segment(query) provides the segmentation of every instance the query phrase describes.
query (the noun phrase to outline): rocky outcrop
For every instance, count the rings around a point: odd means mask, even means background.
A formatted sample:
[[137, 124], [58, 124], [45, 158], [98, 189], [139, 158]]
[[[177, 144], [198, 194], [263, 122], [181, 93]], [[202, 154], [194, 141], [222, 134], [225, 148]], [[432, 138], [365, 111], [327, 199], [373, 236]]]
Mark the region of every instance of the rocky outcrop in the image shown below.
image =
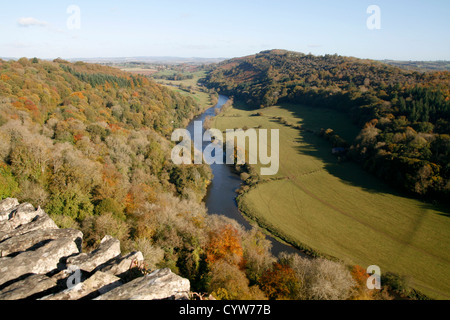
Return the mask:
[[54, 240], [36, 250], [26, 251], [23, 252], [14, 257], [8, 257], [0, 258], [0, 286], [11, 281], [30, 274], [46, 274], [58, 269], [61, 262], [68, 257], [79, 252], [79, 250], [75, 242], [69, 238], [64, 238], [55, 240]]
[[23, 252], [30, 248], [54, 240], [67, 238], [73, 240], [70, 242], [75, 242], [78, 240], [79, 243], [81, 243], [82, 233], [79, 231], [71, 229], [48, 229], [46, 230], [35, 230], [16, 237], [12, 237], [0, 243], [0, 257], [4, 257], [18, 252]]
[[118, 257], [121, 253], [120, 244], [119, 240], [115, 239], [110, 236], [105, 236], [97, 249], [90, 253], [80, 253], [79, 255], [72, 257], [67, 260], [67, 266], [70, 268], [75, 268], [77, 267], [82, 270], [87, 272], [91, 272], [97, 267], [105, 263], [114, 258]]
[[47, 296], [40, 300], [78, 300], [89, 296], [90, 295], [98, 293], [97, 295], [105, 293], [123, 284], [119, 278], [111, 274], [100, 272], [97, 272], [86, 280], [76, 285], [61, 292]]
[[33, 231], [37, 230], [58, 229], [58, 228], [52, 219], [48, 215], [44, 213], [44, 214], [37, 216], [33, 221], [20, 226], [13, 230], [6, 232], [0, 232], [0, 241], [4, 241], [6, 239], [14, 237]]
[[54, 222], [41, 208], [36, 209], [29, 203], [20, 204], [16, 199], [6, 199], [0, 202], [0, 300], [36, 299], [47, 300], [77, 300], [81, 299], [118, 300], [130, 299], [136, 300], [188, 299], [190, 287], [189, 281], [174, 274], [169, 269], [157, 270], [149, 274], [141, 266], [144, 259], [141, 252], [133, 252], [122, 256], [119, 240], [109, 236], [105, 236], [93, 252], [82, 253], [83, 234], [78, 230], [58, 228]]
[[18, 281], [7, 287], [4, 290], [0, 291], [0, 300], [16, 300], [25, 299], [29, 297], [39, 293], [44, 292], [52, 288], [56, 287], [57, 281], [44, 275], [34, 274], [21, 281]]
[[190, 285], [189, 281], [174, 274], [168, 269], [161, 269], [163, 270], [158, 270], [144, 277], [138, 278], [128, 283], [100, 296], [95, 300], [150, 300], [173, 299], [188, 299], [188, 294], [190, 289]]
[[15, 229], [20, 226], [28, 223], [35, 219], [39, 216], [44, 214], [43, 210], [39, 208], [36, 210], [32, 205], [28, 203], [20, 204], [16, 206], [13, 206], [18, 200], [12, 201], [8, 199], [7, 205], [1, 206], [7, 209], [1, 213], [2, 218], [2, 222], [0, 225], [0, 232], [8, 232]]
[[124, 257], [121, 256], [111, 260], [107, 263], [100, 266], [96, 268], [96, 270], [112, 274], [118, 276], [122, 276], [129, 270], [138, 263], [144, 260], [143, 256], [141, 252], [134, 252], [129, 254]]

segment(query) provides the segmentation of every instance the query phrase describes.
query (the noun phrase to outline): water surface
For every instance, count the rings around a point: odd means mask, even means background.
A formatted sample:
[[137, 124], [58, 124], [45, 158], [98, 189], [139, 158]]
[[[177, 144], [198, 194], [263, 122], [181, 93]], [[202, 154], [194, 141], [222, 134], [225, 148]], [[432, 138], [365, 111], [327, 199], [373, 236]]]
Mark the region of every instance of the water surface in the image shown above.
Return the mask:
[[[214, 164], [211, 167], [214, 177], [208, 189], [207, 195], [204, 200], [209, 214], [219, 214], [235, 220], [242, 225], [245, 229], [250, 230], [252, 225], [244, 218], [238, 208], [236, 200], [237, 195], [236, 191], [242, 184], [240, 177], [234, 172], [232, 167], [226, 165]], [[215, 109], [221, 108], [230, 98], [219, 94], [219, 99], [216, 106], [208, 109], [202, 114], [191, 121], [186, 129], [190, 132], [192, 139], [194, 136], [194, 121], [204, 121], [209, 116], [215, 116]], [[282, 252], [296, 253], [305, 256], [302, 252], [288, 245], [283, 244], [272, 237], [266, 236], [272, 242], [272, 253], [276, 256]], [[203, 147], [210, 144], [206, 142]]]

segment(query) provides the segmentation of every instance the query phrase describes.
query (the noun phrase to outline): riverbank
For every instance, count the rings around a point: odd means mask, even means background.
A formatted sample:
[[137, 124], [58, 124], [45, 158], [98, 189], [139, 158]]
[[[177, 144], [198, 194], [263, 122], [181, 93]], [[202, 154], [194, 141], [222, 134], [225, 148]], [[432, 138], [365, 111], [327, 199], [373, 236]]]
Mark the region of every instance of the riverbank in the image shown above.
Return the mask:
[[[235, 220], [246, 229], [249, 230], [255, 226], [241, 213], [238, 207], [236, 191], [241, 188], [242, 182], [238, 174], [234, 170], [232, 166], [214, 164], [210, 166], [213, 174], [213, 179], [210, 184], [204, 201], [209, 214], [219, 214]], [[194, 122], [199, 121], [204, 122], [207, 117], [214, 117], [216, 114], [216, 109], [220, 109], [230, 98], [219, 94], [218, 103], [213, 107], [207, 109], [201, 114], [193, 119], [186, 128], [193, 137], [194, 131]], [[304, 257], [306, 255], [290, 245], [281, 242], [265, 232], [267, 238], [271, 241], [272, 247], [272, 254], [277, 257], [281, 252], [296, 253]]]

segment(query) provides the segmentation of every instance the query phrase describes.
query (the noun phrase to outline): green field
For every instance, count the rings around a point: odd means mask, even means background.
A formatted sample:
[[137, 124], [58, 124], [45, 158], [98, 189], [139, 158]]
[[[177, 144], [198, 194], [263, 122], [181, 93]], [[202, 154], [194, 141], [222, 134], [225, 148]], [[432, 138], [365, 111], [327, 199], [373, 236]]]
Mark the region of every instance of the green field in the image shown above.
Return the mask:
[[[204, 71], [193, 72], [193, 79], [189, 79], [178, 81], [163, 80], [159, 79], [155, 79], [156, 82], [166, 86], [171, 89], [183, 95], [191, 96], [195, 100], [202, 106], [206, 109], [213, 106], [211, 102], [211, 98], [210, 94], [202, 91], [198, 85], [198, 80], [206, 75]], [[175, 71], [165, 70], [157, 74], [173, 74]], [[180, 86], [185, 88], [189, 87], [193, 89], [190, 91], [181, 89]]]
[[[162, 79], [154, 79], [154, 81], [167, 87], [183, 95], [189, 96], [193, 98], [198, 104], [206, 109], [213, 106], [210, 94], [203, 91], [198, 85], [198, 80], [206, 76], [206, 71], [182, 72], [170, 68], [157, 72], [155, 68], [150, 66], [146, 67], [138, 66], [124, 66], [119, 69], [124, 71], [139, 74], [156, 76], [177, 74], [179, 73], [189, 75], [193, 75], [193, 79], [188, 79], [177, 81]], [[188, 90], [189, 87], [192, 90]]]
[[241, 202], [253, 219], [257, 220], [273, 233], [290, 242], [300, 244], [322, 254], [338, 258], [350, 265], [358, 264], [364, 267], [378, 264], [383, 272], [391, 271], [408, 277], [411, 286], [434, 298], [450, 298], [450, 220], [448, 209], [441, 208], [403, 196], [361, 169], [357, 164], [350, 162], [340, 162], [331, 153], [331, 145], [318, 135], [283, 125], [272, 117], [281, 116], [293, 124], [300, 124], [304, 127], [315, 131], [331, 128], [350, 142], [359, 131], [345, 115], [331, 110], [285, 105], [262, 109], [263, 116], [255, 116], [256, 111], [248, 110], [240, 105], [216, 117], [213, 126], [222, 130], [245, 126], [249, 128], [261, 126], [266, 129], [280, 129], [280, 170], [278, 174], [279, 180], [261, 183], [242, 197]]
[[[183, 73], [189, 75], [193, 75], [193, 79], [187, 79], [178, 81], [161, 79], [155, 79], [156, 82], [161, 83], [168, 83], [168, 82], [173, 85], [180, 85], [197, 87], [197, 83], [199, 79], [204, 77], [207, 73], [204, 71], [198, 71], [194, 72], [191, 72]], [[172, 75], [178, 73], [182, 73], [171, 70], [165, 70], [154, 74], [154, 76], [163, 75]]]

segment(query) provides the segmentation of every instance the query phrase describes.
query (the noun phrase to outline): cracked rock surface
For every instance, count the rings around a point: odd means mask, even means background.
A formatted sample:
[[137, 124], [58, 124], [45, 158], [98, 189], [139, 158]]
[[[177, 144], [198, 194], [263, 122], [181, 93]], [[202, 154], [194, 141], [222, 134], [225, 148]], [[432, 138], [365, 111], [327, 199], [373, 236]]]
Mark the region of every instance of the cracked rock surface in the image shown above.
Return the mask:
[[173, 273], [169, 269], [155, 270], [150, 274], [144, 275], [139, 268], [144, 259], [141, 252], [133, 252], [123, 256], [120, 249], [120, 241], [110, 236], [105, 236], [96, 249], [88, 253], [81, 252], [83, 237], [82, 231], [71, 229], [60, 229], [43, 210], [28, 203], [19, 203], [17, 199], [8, 198], [0, 201], [0, 300], [38, 299], [45, 300], [75, 300], [86, 299], [109, 300], [142, 300], [187, 299], [190, 289], [189, 281]]

